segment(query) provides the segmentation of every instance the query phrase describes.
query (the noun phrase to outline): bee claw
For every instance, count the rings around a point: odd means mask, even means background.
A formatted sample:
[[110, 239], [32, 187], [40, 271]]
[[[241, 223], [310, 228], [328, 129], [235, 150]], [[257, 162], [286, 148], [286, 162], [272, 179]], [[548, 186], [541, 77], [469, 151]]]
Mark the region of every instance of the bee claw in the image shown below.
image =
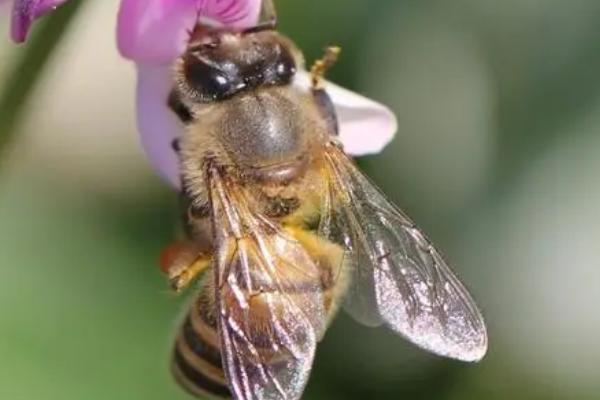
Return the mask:
[[179, 278], [173, 278], [169, 280], [169, 285], [172, 290], [177, 293], [180, 293], [185, 285], [184, 286]]
[[188, 276], [191, 274], [189, 274], [184, 271], [183, 273], [173, 277], [169, 279], [169, 284], [171, 288], [174, 292], [179, 293], [185, 289], [189, 284], [193, 278], [194, 277]]
[[173, 272], [169, 277], [169, 284], [172, 290], [179, 293], [189, 286], [199, 275], [209, 267], [212, 259], [209, 255], [204, 255], [200, 257], [190, 265], [177, 272]]

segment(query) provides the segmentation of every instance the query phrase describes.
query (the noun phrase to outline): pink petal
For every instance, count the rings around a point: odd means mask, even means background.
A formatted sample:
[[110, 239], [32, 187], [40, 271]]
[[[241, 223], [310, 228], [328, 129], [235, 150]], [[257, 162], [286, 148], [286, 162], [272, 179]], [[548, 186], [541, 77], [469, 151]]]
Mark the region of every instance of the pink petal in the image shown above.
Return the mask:
[[30, 27], [34, 20], [55, 9], [67, 0], [15, 0], [13, 4], [11, 27], [11, 36], [14, 41], [20, 43], [25, 41]]
[[262, 4], [262, 0], [199, 0], [200, 15], [218, 22], [226, 26], [234, 28], [243, 29], [255, 26], [259, 18]]
[[200, 18], [206, 18], [225, 25], [236, 28], [243, 28], [253, 26], [258, 21], [261, 5], [261, 0], [122, 0], [118, 18], [117, 32], [119, 49], [122, 55], [137, 62], [160, 64], [170, 63], [183, 52], [191, 31], [194, 29]]
[[[176, 153], [172, 148], [172, 141], [183, 134], [183, 126], [169, 109], [167, 105], [167, 98], [172, 85], [170, 68], [166, 66], [150, 66], [138, 65], [138, 84], [137, 107], [138, 128], [141, 135], [142, 144], [154, 168], [175, 188], [180, 187], [179, 164]], [[326, 88], [332, 98], [340, 123], [340, 137], [347, 152], [353, 155], [373, 154], [382, 150], [392, 139], [396, 131], [397, 125], [395, 116], [389, 109], [378, 103], [328, 82]], [[307, 72], [300, 72], [295, 83], [304, 89], [308, 90], [310, 82]]]
[[138, 130], [141, 136], [141, 145], [149, 158], [152, 165], [174, 188], [180, 187], [179, 164], [177, 155], [172, 146], [173, 141], [182, 134], [184, 127], [170, 110], [167, 105], [168, 96], [172, 87], [170, 66], [150, 66], [138, 65], [137, 108], [137, 118]]
[[198, 19], [196, 7], [196, 0], [123, 0], [118, 15], [117, 33], [119, 50], [123, 56], [140, 62], [151, 63], [168, 63], [179, 55], [183, 51], [190, 32], [194, 27]]

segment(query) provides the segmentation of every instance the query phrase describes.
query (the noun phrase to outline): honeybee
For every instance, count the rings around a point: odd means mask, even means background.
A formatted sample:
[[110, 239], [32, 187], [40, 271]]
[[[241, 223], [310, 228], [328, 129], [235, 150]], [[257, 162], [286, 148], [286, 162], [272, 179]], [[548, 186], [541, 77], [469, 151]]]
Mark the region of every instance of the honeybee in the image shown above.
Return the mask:
[[175, 68], [174, 86], [168, 104], [187, 126], [176, 147], [180, 160], [186, 239], [171, 247], [164, 265], [172, 285], [178, 292], [197, 280], [200, 290], [176, 338], [171, 367], [176, 380], [192, 394], [242, 400], [300, 399], [307, 382], [317, 345], [341, 304], [356, 320], [372, 326], [383, 324], [418, 346], [439, 355], [466, 361], [478, 361], [487, 350], [486, 326], [474, 301], [439, 253], [414, 223], [382, 194], [345, 153], [337, 135], [337, 119], [322, 80], [324, 72], [335, 60], [339, 49], [331, 47], [312, 69], [312, 87], [307, 90], [293, 84], [299, 69], [303, 68], [303, 56], [293, 42], [276, 31], [273, 22], [242, 32], [219, 28], [198, 27]]

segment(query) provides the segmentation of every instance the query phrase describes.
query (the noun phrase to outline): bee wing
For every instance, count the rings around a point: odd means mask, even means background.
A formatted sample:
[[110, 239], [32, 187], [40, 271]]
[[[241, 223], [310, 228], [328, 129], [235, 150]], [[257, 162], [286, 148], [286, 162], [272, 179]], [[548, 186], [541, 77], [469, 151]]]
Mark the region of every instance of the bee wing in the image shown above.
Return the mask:
[[431, 243], [407, 216], [386, 199], [384, 195], [363, 175], [345, 153], [334, 145], [329, 145], [325, 155], [329, 178], [329, 188], [325, 196], [324, 210], [319, 229], [322, 236], [344, 244], [347, 250], [345, 266], [352, 269], [352, 281], [345, 307], [356, 319], [369, 325], [376, 325], [382, 322], [418, 346], [439, 355], [467, 361], [477, 361], [483, 357], [487, 349], [487, 335], [484, 321], [472, 297]]
[[217, 169], [209, 169], [209, 186], [217, 248], [215, 273], [218, 329], [220, 335], [223, 366], [232, 394], [236, 400], [291, 400], [300, 399], [309, 375], [317, 342], [325, 330], [325, 313], [319, 271], [311, 258], [300, 244], [265, 217], [250, 210], [247, 195], [244, 190], [220, 175]]

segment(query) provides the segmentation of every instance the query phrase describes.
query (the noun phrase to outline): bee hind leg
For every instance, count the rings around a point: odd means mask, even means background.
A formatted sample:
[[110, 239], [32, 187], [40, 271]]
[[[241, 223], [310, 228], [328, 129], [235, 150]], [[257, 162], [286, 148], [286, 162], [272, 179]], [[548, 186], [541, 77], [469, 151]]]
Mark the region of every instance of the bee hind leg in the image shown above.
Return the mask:
[[160, 261], [161, 270], [166, 274], [171, 287], [174, 291], [179, 292], [183, 290], [199, 276], [211, 266], [213, 258], [213, 254], [200, 250], [197, 245], [190, 241], [175, 241], [165, 248], [161, 254]]

